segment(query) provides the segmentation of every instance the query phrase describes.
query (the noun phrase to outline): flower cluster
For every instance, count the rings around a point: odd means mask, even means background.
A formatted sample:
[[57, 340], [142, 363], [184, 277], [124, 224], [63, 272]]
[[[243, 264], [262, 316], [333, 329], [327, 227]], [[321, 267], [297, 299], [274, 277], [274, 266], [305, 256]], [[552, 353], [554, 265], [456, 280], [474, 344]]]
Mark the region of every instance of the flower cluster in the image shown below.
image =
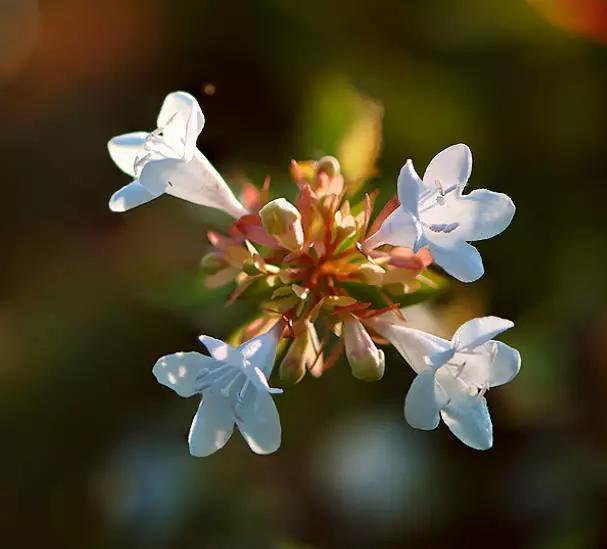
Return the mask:
[[384, 375], [385, 357], [378, 345], [392, 343], [417, 374], [405, 399], [405, 419], [417, 429], [436, 429], [441, 417], [452, 433], [471, 448], [486, 449], [493, 445], [492, 425], [484, 395], [489, 388], [511, 381], [521, 367], [518, 351], [492, 338], [513, 325], [511, 321], [489, 316], [465, 322], [449, 341], [407, 326], [403, 306], [421, 301], [444, 284], [444, 276], [429, 266], [436, 265], [461, 282], [472, 282], [484, 274], [481, 255], [469, 242], [490, 238], [502, 232], [512, 220], [516, 208], [506, 195], [482, 189], [463, 194], [473, 164], [467, 145], [453, 145], [434, 156], [421, 179], [408, 159], [398, 175], [397, 193], [376, 216], [372, 215], [377, 192], [354, 199], [336, 158], [328, 156], [317, 161], [291, 162], [291, 175], [298, 189], [293, 203], [284, 198], [270, 199], [269, 179], [260, 190], [247, 184], [239, 201], [217, 171], [195, 145], [205, 121], [196, 99], [185, 92], [174, 92], [165, 98], [154, 131], [131, 133], [113, 138], [108, 145], [111, 158], [134, 180], [111, 196], [110, 209], [121, 213], [166, 193], [200, 205], [221, 209], [236, 219], [225, 236], [211, 231], [208, 236], [213, 249], [201, 260], [207, 288], [229, 287], [228, 303], [247, 298], [256, 301], [256, 317], [237, 332], [237, 347], [205, 335], [199, 338], [209, 354], [182, 352], [161, 357], [152, 369], [158, 381], [183, 397], [203, 396], [188, 436], [191, 455], [208, 456], [225, 445], [236, 425], [254, 453], [265, 454], [278, 450], [281, 438], [280, 421], [272, 395], [283, 392], [268, 385], [276, 361], [283, 386], [297, 383], [308, 373], [318, 378], [345, 354], [354, 378], [376, 382]]

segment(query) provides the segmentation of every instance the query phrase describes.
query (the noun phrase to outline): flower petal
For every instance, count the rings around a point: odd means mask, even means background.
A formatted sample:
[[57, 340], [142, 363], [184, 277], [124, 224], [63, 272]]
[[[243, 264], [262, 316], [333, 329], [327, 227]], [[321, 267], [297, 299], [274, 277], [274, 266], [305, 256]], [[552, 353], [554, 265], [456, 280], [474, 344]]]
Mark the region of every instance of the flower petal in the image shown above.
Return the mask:
[[468, 386], [460, 379], [454, 377], [447, 368], [441, 368], [437, 373], [437, 381], [449, 398], [448, 402], [441, 411], [441, 417], [453, 434], [465, 444], [475, 449], [482, 450], [489, 449], [493, 444], [493, 428], [485, 397], [478, 394], [470, 394]]
[[435, 264], [439, 265], [449, 274], [455, 278], [463, 282], [472, 282], [480, 278], [484, 273], [484, 269], [481, 257], [477, 249], [463, 240], [429, 240], [428, 244]]
[[177, 91], [166, 96], [157, 119], [157, 126], [162, 129], [164, 138], [171, 147], [182, 154], [184, 159], [188, 160], [192, 158], [196, 145], [197, 138], [204, 126], [205, 121], [204, 116], [197, 101], [191, 94], [181, 91]]
[[210, 455], [225, 446], [233, 431], [234, 425], [234, 415], [231, 400], [211, 392], [205, 394], [195, 415], [189, 432], [188, 441], [191, 455], [197, 457], [205, 457]]
[[401, 205], [414, 217], [418, 217], [418, 209], [419, 197], [422, 190], [423, 184], [413, 165], [413, 161], [409, 159], [401, 169], [398, 177], [397, 186], [398, 197]]
[[255, 367], [260, 369], [267, 378], [269, 378], [273, 368], [276, 355], [278, 342], [283, 329], [283, 324], [279, 321], [268, 331], [245, 342], [239, 346], [238, 351]]
[[492, 339], [499, 334], [514, 326], [512, 321], [495, 316], [487, 316], [472, 319], [461, 325], [456, 331], [452, 339], [453, 346], [459, 351], [466, 350], [470, 350]]
[[236, 421], [239, 429], [252, 451], [258, 454], [268, 454], [277, 450], [281, 442], [281, 426], [277, 408], [271, 396], [267, 393], [250, 389], [245, 396], [244, 402], [238, 410]]
[[133, 177], [136, 177], [135, 163], [137, 159], [145, 156], [147, 152], [144, 147], [148, 133], [140, 131], [117, 136], [109, 140], [107, 144], [109, 154], [117, 166], [123, 171]]
[[244, 363], [244, 358], [239, 350], [221, 340], [212, 337], [207, 335], [202, 335], [197, 339], [205, 346], [209, 353], [215, 360], [228, 363], [235, 365], [240, 365]]
[[367, 248], [372, 249], [384, 244], [390, 244], [394, 246], [400, 246], [413, 249], [417, 249], [422, 233], [421, 228], [416, 218], [403, 208], [400, 207], [395, 210], [386, 218], [377, 232], [369, 237], [365, 243]]
[[441, 412], [442, 419], [454, 435], [465, 444], [470, 447], [479, 450], [486, 450], [492, 447], [493, 443], [493, 429], [486, 399], [480, 396], [474, 396], [465, 401], [453, 402], [446, 406]]
[[491, 366], [488, 382], [490, 387], [502, 385], [511, 381], [519, 373], [521, 365], [521, 357], [519, 351], [502, 342], [492, 342], [494, 347], [493, 352], [495, 356], [494, 360]]
[[512, 201], [507, 195], [490, 191], [485, 189], [480, 189], [463, 196], [459, 191], [451, 192], [444, 196], [441, 204], [435, 204], [428, 208], [424, 208], [420, 214], [420, 220], [426, 226], [430, 239], [433, 233], [445, 240], [454, 239], [473, 241], [487, 239], [497, 235], [506, 229], [512, 220], [515, 212], [515, 207]]
[[136, 180], [123, 187], [114, 193], [110, 199], [109, 203], [109, 207], [111, 211], [117, 212], [121, 213], [146, 203], [159, 196], [151, 193]]
[[468, 241], [476, 241], [491, 238], [501, 233], [510, 225], [515, 213], [515, 206], [512, 200], [505, 194], [482, 189], [477, 189], [466, 195], [455, 193], [448, 197], [446, 206], [450, 209], [450, 216], [452, 222], [458, 223], [457, 231], [459, 236]]
[[472, 168], [472, 155], [470, 149], [465, 144], [457, 144], [449, 147], [438, 153], [430, 162], [427, 167], [423, 177], [423, 181], [425, 188], [435, 191], [438, 185], [446, 192], [454, 187], [465, 185], [469, 179]]
[[[392, 323], [388, 320], [389, 316], [382, 315], [382, 317], [367, 322], [372, 328], [389, 341], [394, 346], [410, 365], [415, 372], [420, 373], [424, 371], [428, 368], [429, 357], [441, 352], [449, 351], [451, 347], [451, 343], [443, 338], [415, 329], [409, 328], [403, 325]], [[393, 316], [393, 313], [385, 313], [388, 315]]]
[[146, 163], [140, 175], [140, 181], [150, 192], [155, 193], [165, 192], [173, 196], [201, 205], [221, 209], [233, 217], [238, 218], [247, 213], [235, 197], [225, 181], [205, 157], [197, 149], [193, 158], [188, 162], [177, 159], [163, 159]]
[[406, 421], [413, 427], [418, 429], [429, 430], [435, 429], [438, 425], [440, 420], [439, 412], [446, 402], [445, 394], [435, 382], [435, 378], [436, 370], [429, 368], [419, 373], [412, 383], [405, 399], [405, 406], [404, 411]]
[[499, 386], [509, 382], [517, 375], [520, 369], [521, 359], [519, 352], [515, 349], [501, 342], [495, 341], [490, 341], [477, 348], [473, 354], [456, 355], [455, 360], [465, 362], [464, 366], [459, 374], [459, 378], [466, 383], [478, 388]]
[[196, 388], [196, 379], [202, 369], [212, 367], [215, 362], [213, 359], [196, 352], [179, 352], [174, 354], [163, 356], [157, 361], [152, 370], [158, 382], [172, 389], [179, 395], [183, 397], [189, 397], [198, 392]]

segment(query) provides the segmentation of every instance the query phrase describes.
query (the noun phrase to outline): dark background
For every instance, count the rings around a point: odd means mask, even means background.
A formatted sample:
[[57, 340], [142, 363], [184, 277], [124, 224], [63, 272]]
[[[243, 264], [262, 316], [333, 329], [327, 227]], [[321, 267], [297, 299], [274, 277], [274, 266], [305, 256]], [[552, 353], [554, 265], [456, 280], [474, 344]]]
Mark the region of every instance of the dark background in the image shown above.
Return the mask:
[[[267, 547], [281, 549], [340, 547], [519, 547], [562, 549], [606, 546], [607, 249], [606, 240], [607, 3], [600, 0], [420, 1], [257, 1], [0, 0], [0, 157], [2, 161], [0, 307], [0, 544], [4, 547]], [[112, 135], [152, 127], [163, 97], [179, 88], [198, 97], [208, 121], [198, 144], [236, 189], [245, 177], [259, 184], [267, 173], [289, 198], [288, 161], [333, 153], [354, 106], [367, 96], [384, 104], [384, 144], [377, 181], [383, 202], [393, 193], [396, 172], [408, 156], [414, 158], [420, 172], [434, 153], [455, 142], [469, 143], [476, 158], [470, 188], [485, 187], [510, 194], [518, 207], [514, 223], [501, 237], [478, 244], [486, 263], [486, 277], [472, 285], [454, 285], [450, 297], [426, 312], [435, 328], [448, 333], [463, 320], [488, 312], [513, 319], [517, 326], [503, 338], [522, 352], [523, 368], [514, 382], [488, 395], [495, 425], [495, 448], [483, 454], [464, 447], [442, 426], [434, 433], [414, 431], [402, 419], [402, 401], [414, 374], [393, 351], [383, 382], [367, 385], [353, 379], [343, 364], [319, 380], [308, 379], [277, 400], [284, 432], [282, 449], [270, 457], [253, 456], [237, 433], [221, 453], [201, 461], [188, 456], [186, 434], [197, 402], [180, 398], [156, 384], [150, 369], [159, 355], [194, 348], [200, 332], [224, 338], [238, 323], [244, 310], [205, 300], [195, 276], [209, 228], [225, 228], [229, 220], [220, 213], [166, 197], [126, 214], [112, 214], [106, 206], [111, 193], [129, 180], [109, 160], [105, 143]]]

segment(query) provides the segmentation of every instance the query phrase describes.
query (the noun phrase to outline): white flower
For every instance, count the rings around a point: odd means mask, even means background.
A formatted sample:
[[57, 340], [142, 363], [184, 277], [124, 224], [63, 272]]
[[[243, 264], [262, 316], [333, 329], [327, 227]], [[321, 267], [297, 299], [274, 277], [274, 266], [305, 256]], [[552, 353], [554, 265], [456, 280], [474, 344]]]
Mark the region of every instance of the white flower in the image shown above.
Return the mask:
[[111, 197], [109, 205], [112, 211], [122, 212], [143, 204], [165, 193], [202, 205], [221, 209], [236, 218], [248, 213], [235, 197], [221, 176], [207, 159], [196, 147], [196, 141], [204, 125], [205, 119], [198, 103], [194, 97], [184, 91], [170, 93], [165, 99], [157, 120], [157, 129], [151, 132], [134, 132], [112, 138], [108, 143], [108, 149], [111, 157], [120, 169], [136, 179], [118, 191]]
[[251, 449], [257, 454], [268, 454], [277, 450], [281, 441], [281, 428], [278, 413], [271, 394], [283, 392], [269, 386], [267, 381], [273, 368], [278, 341], [283, 327], [281, 321], [271, 330], [244, 343], [237, 348], [209, 336], [201, 336], [200, 340], [207, 348], [211, 357], [195, 352], [182, 352], [162, 357], [155, 364], [153, 372], [159, 382], [185, 398], [201, 393], [202, 400], [191, 426], [188, 441], [191, 455], [198, 457], [207, 456], [222, 448], [228, 441], [236, 424]]
[[491, 238], [507, 228], [515, 214], [515, 206], [507, 195], [483, 189], [475, 190], [466, 195], [462, 193], [472, 170], [472, 155], [467, 145], [459, 144], [448, 147], [436, 155], [429, 164], [422, 180], [415, 171], [412, 161], [408, 160], [401, 170], [398, 180], [398, 197], [401, 205], [384, 221], [379, 231], [367, 240], [366, 246], [372, 248], [385, 244], [407, 247], [416, 250], [425, 246], [429, 247], [435, 263], [460, 281], [470, 282], [482, 277], [484, 270], [482, 259], [477, 249], [467, 242]]
[[451, 341], [399, 324], [391, 324], [385, 316], [376, 321], [374, 328], [394, 345], [417, 373], [405, 400], [405, 418], [412, 427], [427, 430], [436, 429], [441, 417], [454, 435], [470, 447], [481, 450], [490, 448], [493, 443], [492, 424], [484, 394], [488, 389], [511, 381], [519, 372], [521, 360], [518, 351], [503, 343], [491, 339], [514, 325], [511, 321], [492, 316], [473, 319], [463, 324], [455, 333]]

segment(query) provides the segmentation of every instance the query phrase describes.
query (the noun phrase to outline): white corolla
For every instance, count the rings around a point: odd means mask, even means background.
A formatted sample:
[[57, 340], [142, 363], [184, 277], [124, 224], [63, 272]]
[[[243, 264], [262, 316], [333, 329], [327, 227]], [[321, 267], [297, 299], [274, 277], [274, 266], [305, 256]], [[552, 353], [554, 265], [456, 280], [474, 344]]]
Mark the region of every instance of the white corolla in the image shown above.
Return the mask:
[[257, 454], [268, 454], [277, 450], [281, 441], [281, 428], [277, 410], [271, 394], [283, 392], [269, 386], [267, 381], [273, 369], [277, 346], [283, 327], [281, 321], [269, 331], [245, 342], [237, 348], [209, 336], [201, 336], [200, 340], [212, 356], [206, 356], [196, 352], [181, 352], [165, 356], [159, 359], [153, 368], [153, 372], [159, 382], [184, 397], [202, 394], [202, 401], [194, 417], [188, 437], [190, 452], [195, 457], [205, 457], [222, 448], [228, 441], [236, 424], [251, 449]]
[[519, 352], [513, 348], [492, 338], [513, 326], [511, 321], [492, 316], [473, 319], [463, 324], [455, 333], [451, 341], [408, 327], [401, 323], [396, 324], [378, 319], [373, 326], [379, 333], [391, 342], [409, 363], [417, 374], [405, 399], [405, 418], [412, 427], [427, 430], [436, 429], [441, 417], [453, 434], [468, 446], [481, 450], [490, 448], [493, 443], [493, 428], [485, 397], [487, 389], [510, 382], [519, 372], [521, 361]]
[[110, 209], [116, 212], [123, 212], [147, 202], [165, 193], [197, 204], [221, 209], [236, 218], [248, 213], [236, 198], [222, 177], [208, 160], [196, 147], [196, 141], [203, 128], [205, 119], [198, 103], [193, 96], [185, 92], [179, 91], [170, 94], [165, 98], [157, 120], [157, 129], [151, 132], [134, 132], [112, 138], [108, 143], [108, 149], [111, 157], [119, 168], [136, 179], [114, 193], [109, 202]]
[[464, 196], [463, 191], [472, 170], [472, 156], [469, 148], [462, 143], [449, 147], [437, 154], [430, 162], [421, 180], [409, 159], [400, 171], [397, 186], [400, 205], [384, 222], [379, 230], [367, 240], [366, 245], [370, 249], [385, 244], [411, 248], [416, 251], [425, 246], [431, 250], [434, 262], [460, 281], [471, 282], [481, 277], [485, 270], [478, 250], [467, 242], [487, 239], [497, 235], [507, 228], [515, 214], [515, 206], [507, 195], [483, 189], [475, 190]]

